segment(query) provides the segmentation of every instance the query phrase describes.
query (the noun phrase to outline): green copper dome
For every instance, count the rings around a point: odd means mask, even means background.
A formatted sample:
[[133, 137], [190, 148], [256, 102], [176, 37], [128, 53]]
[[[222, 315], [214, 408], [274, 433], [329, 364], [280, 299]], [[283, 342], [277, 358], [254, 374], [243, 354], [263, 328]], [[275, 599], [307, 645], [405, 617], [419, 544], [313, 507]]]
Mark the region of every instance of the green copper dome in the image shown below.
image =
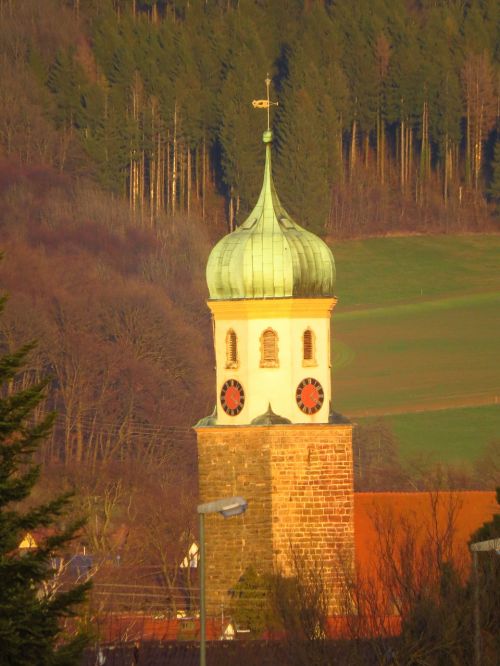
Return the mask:
[[266, 130], [262, 139], [266, 145], [266, 159], [263, 186], [257, 203], [250, 215], [237, 229], [220, 240], [210, 254], [207, 266], [207, 280], [210, 296], [214, 300], [302, 297], [326, 297], [334, 295], [335, 267], [333, 256], [327, 245], [317, 236], [303, 228], [292, 220], [281, 204], [273, 183], [271, 169], [271, 153], [272, 131]]

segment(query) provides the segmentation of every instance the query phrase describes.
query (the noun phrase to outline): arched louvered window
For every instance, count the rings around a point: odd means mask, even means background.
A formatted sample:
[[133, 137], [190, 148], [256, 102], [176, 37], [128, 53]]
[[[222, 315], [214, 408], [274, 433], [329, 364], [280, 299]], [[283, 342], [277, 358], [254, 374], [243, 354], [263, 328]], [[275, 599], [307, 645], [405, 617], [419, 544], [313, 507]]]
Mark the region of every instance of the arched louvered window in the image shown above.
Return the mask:
[[238, 368], [238, 358], [237, 337], [235, 331], [232, 329], [228, 329], [226, 336], [226, 368]]
[[315, 352], [315, 336], [313, 331], [309, 328], [304, 331], [303, 336], [303, 366], [311, 366], [316, 365]]
[[261, 334], [261, 356], [260, 367], [266, 367], [270, 368], [279, 366], [278, 353], [278, 337], [276, 332], [272, 329], [268, 328]]

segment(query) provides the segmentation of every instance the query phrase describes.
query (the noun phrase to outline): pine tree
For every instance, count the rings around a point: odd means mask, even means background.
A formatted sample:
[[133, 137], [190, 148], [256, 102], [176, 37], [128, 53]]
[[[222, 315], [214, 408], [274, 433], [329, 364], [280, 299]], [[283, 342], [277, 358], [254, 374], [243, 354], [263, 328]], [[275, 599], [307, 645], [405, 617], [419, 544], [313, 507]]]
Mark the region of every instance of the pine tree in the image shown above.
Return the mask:
[[416, 27], [413, 20], [406, 25], [400, 42], [395, 44], [389, 66], [386, 93], [386, 106], [387, 120], [396, 127], [396, 152], [399, 157], [400, 185], [402, 190], [406, 189], [410, 182], [413, 170], [412, 165], [414, 154], [414, 146], [415, 130], [420, 124], [424, 105], [427, 101], [426, 85], [427, 73], [424, 68], [426, 64], [422, 58], [420, 44], [416, 36]]
[[[47, 503], [23, 510], [18, 504], [28, 499], [39, 477], [40, 469], [32, 459], [41, 442], [49, 433], [53, 420], [52, 414], [37, 423], [33, 422], [34, 410], [44, 398], [46, 383], [37, 384], [19, 391], [13, 390], [15, 379], [33, 345], [26, 345], [17, 352], [0, 357], [0, 384], [2, 388], [0, 395], [0, 664], [22, 666], [64, 666], [78, 663], [86, 640], [82, 632], [65, 639], [61, 626], [62, 619], [75, 615], [74, 607], [84, 600], [88, 584], [80, 584], [66, 591], [50, 592], [50, 582], [53, 576], [52, 560], [72, 539], [82, 523], [73, 523], [61, 530], [56, 529], [59, 519], [66, 511], [71, 496], [63, 495]], [[26, 532], [44, 528], [51, 534], [40, 541], [36, 548], [20, 555], [18, 547]], [[0, 310], [5, 305], [1, 299]]]
[[457, 177], [458, 165], [455, 156], [461, 140], [461, 127], [464, 111], [460, 85], [459, 70], [457, 66], [458, 38], [458, 29], [457, 22], [453, 20], [453, 10], [448, 7], [435, 7], [429, 10], [422, 32], [422, 57], [426, 62], [427, 78], [425, 84], [428, 105], [424, 108], [422, 118], [420, 137], [421, 141], [421, 169], [420, 178], [422, 185], [429, 175], [431, 164], [431, 146], [436, 146], [435, 152], [442, 169], [443, 197], [446, 203], [449, 197], [450, 185]]
[[108, 189], [120, 193], [126, 192], [125, 179], [129, 161], [129, 153], [130, 135], [133, 129], [131, 120], [120, 114], [120, 107], [114, 102], [114, 98], [109, 95], [103, 99], [86, 97], [86, 107], [93, 111], [92, 120], [81, 137], [82, 143], [87, 153], [91, 158], [95, 168], [95, 173], [102, 185]]
[[463, 34], [465, 50], [478, 54], [488, 50], [491, 52], [498, 46], [498, 35], [500, 16], [500, 9], [497, 0], [478, 0], [472, 1], [464, 2], [463, 19], [461, 30]]
[[[298, 223], [316, 233], [323, 234], [328, 220], [330, 201], [330, 185], [328, 181], [328, 144], [321, 111], [306, 89], [302, 88], [296, 91], [288, 90], [283, 99], [283, 105], [280, 112], [280, 120], [278, 140], [278, 156], [276, 172], [277, 188], [284, 206]], [[314, 76], [311, 70], [311, 79]]]
[[379, 88], [377, 72], [377, 64], [374, 50], [371, 45], [374, 40], [375, 26], [373, 18], [376, 12], [371, 13], [370, 8], [373, 3], [364, 1], [355, 3], [341, 2], [331, 7], [334, 19], [342, 36], [343, 48], [342, 58], [344, 71], [349, 81], [350, 97], [350, 128], [351, 140], [349, 164], [351, 177], [356, 170], [358, 149], [358, 138], [362, 133], [363, 137], [365, 164], [368, 160], [370, 136], [376, 129], [377, 123], [377, 113], [379, 105]]
[[259, 96], [259, 91], [264, 89], [262, 73], [270, 70], [271, 58], [267, 58], [256, 27], [243, 15], [238, 14], [231, 18], [227, 29], [232, 38], [225, 58], [226, 62], [225, 76], [221, 86], [219, 99], [220, 113], [220, 126], [219, 137], [222, 150], [221, 160], [223, 171], [223, 177], [229, 196], [229, 221], [232, 228], [234, 218], [241, 222], [256, 201], [261, 183], [264, 155], [261, 139], [266, 120], [252, 108], [251, 100]]
[[81, 127], [83, 122], [83, 110], [81, 104], [81, 100], [85, 85], [85, 78], [82, 70], [71, 53], [60, 51], [49, 69], [47, 83], [49, 89], [56, 97], [54, 120], [58, 126], [71, 127]]
[[[318, 127], [322, 129], [317, 137], [323, 149], [322, 138], [325, 138], [328, 156], [327, 179], [330, 185], [342, 179], [342, 123], [348, 121], [349, 111], [349, 91], [347, 79], [341, 66], [341, 33], [323, 5], [315, 5], [303, 18], [300, 33], [287, 51], [287, 82], [282, 86], [287, 97], [290, 89], [305, 89], [315, 104], [318, 115]], [[278, 120], [282, 119], [278, 108]], [[302, 159], [300, 168], [304, 167]], [[350, 126], [349, 121], [344, 129]]]

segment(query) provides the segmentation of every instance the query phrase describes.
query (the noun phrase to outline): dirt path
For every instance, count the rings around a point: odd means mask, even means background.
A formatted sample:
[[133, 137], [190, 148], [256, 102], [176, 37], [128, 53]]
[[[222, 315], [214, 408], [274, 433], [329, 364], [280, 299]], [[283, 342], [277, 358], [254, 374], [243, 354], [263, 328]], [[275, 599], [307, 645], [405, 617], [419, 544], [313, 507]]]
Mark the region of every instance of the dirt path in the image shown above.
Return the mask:
[[392, 406], [361, 410], [350, 410], [348, 413], [350, 417], [381, 416], [389, 416], [397, 414], [425, 412], [459, 408], [474, 407], [488, 405], [500, 404], [500, 389], [496, 392], [483, 392], [475, 394], [471, 394], [443, 396], [438, 400], [434, 399], [424, 400], [405, 405]]

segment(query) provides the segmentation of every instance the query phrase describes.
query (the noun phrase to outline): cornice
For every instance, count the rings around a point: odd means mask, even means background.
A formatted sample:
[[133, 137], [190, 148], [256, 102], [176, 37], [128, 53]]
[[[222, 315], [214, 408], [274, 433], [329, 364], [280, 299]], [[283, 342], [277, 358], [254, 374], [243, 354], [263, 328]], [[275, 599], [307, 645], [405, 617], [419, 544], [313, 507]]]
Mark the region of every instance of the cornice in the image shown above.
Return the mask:
[[260, 319], [283, 318], [304, 318], [308, 317], [323, 318], [329, 318], [337, 302], [337, 298], [333, 297], [325, 298], [298, 298], [264, 299], [216, 300], [208, 300], [207, 303], [215, 319], [222, 320]]

